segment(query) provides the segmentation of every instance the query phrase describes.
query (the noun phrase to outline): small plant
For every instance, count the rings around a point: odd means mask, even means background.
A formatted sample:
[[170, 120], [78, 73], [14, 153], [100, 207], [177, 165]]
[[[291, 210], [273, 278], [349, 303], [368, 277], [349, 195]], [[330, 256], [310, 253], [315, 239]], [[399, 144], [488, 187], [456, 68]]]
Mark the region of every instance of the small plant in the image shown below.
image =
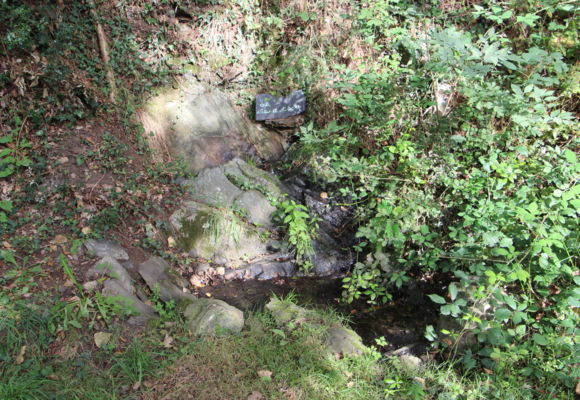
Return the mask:
[[285, 225], [286, 229], [286, 239], [294, 253], [297, 263], [306, 271], [312, 268], [312, 259], [314, 252], [312, 241], [316, 234], [318, 227], [318, 219], [310, 216], [306, 207], [291, 200], [285, 200], [277, 203], [277, 212], [275, 217]]

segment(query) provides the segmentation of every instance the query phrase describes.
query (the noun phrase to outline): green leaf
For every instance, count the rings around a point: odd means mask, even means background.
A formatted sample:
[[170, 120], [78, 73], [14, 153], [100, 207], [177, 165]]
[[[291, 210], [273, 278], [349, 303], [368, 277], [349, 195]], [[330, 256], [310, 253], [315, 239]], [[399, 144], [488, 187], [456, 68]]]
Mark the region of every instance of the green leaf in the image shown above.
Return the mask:
[[575, 153], [568, 149], [565, 149], [563, 153], [567, 161], [572, 164], [576, 164], [577, 162], [577, 158]]
[[12, 141], [12, 134], [8, 134], [10, 135], [6, 135], [0, 136], [0, 144], [4, 144], [8, 143]]
[[546, 346], [548, 343], [548, 342], [545, 336], [537, 333], [536, 332], [533, 336], [533, 339], [535, 343], [542, 346]]
[[506, 321], [511, 317], [512, 313], [510, 310], [503, 308], [499, 308], [501, 309], [497, 309], [494, 314], [496, 319], [500, 320], [501, 321]]
[[0, 250], [0, 257], [5, 260], [5, 261], [14, 265], [17, 266], [17, 263], [14, 256], [12, 252], [8, 250]]
[[453, 283], [452, 282], [449, 286], [449, 290], [451, 301], [453, 301], [457, 298], [458, 290], [455, 284]]
[[434, 302], [438, 304], [446, 304], [446, 300], [442, 297], [436, 294], [431, 294], [427, 296]]
[[11, 202], [7, 200], [4, 200], [0, 201], [0, 209], [5, 210], [3, 211], [11, 212], [13, 208], [13, 206]]

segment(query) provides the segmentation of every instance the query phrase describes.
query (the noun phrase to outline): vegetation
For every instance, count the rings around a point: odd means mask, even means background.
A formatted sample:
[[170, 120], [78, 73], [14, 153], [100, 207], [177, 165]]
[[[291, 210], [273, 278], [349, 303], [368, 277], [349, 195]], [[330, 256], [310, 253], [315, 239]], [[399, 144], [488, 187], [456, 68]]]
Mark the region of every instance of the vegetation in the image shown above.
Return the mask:
[[[41, 2], [0, 0], [0, 399], [102, 399], [161, 398], [171, 390], [184, 394], [193, 380], [205, 398], [248, 398], [255, 390], [268, 398], [407, 398], [411, 399], [572, 398], [579, 382], [580, 204], [578, 114], [580, 90], [578, 4], [573, 1], [541, 0], [416, 1], [408, 0], [326, 1], [115, 1]], [[233, 337], [201, 340], [190, 338], [173, 304], [156, 301], [157, 325], [129, 337], [117, 322], [129, 312], [98, 295], [84, 292], [77, 280], [81, 272], [70, 265], [82, 238], [117, 236], [187, 266], [191, 260], [172, 249], [165, 235], [164, 212], [174, 206], [182, 190], [175, 179], [188, 175], [179, 161], [153, 164], [146, 136], [134, 115], [144, 94], [186, 72], [233, 90], [240, 105], [249, 106], [256, 90], [281, 91], [302, 87], [309, 97], [308, 123], [298, 131], [289, 168], [300, 168], [356, 209], [357, 263], [343, 284], [346, 301], [363, 298], [372, 304], [388, 302], [397, 290], [414, 280], [442, 280], [446, 285], [428, 297], [440, 306], [441, 324], [425, 329], [436, 361], [417, 373], [372, 350], [359, 359], [326, 359], [320, 352], [321, 333], [302, 328], [288, 333], [276, 328], [267, 312], [253, 313], [245, 331]], [[304, 270], [309, 268], [316, 223], [299, 203], [280, 200], [278, 215], [288, 228], [287, 238]], [[108, 36], [110, 69], [119, 89], [114, 100], [95, 32], [100, 23]], [[180, 19], [195, 32], [195, 40], [184, 39]], [[109, 341], [96, 343], [94, 333], [113, 333]]]
[[[341, 94], [335, 101], [343, 108], [339, 119], [317, 129], [310, 125], [301, 130], [300, 141], [303, 160], [326, 181], [330, 180], [358, 207], [360, 225], [357, 232], [359, 251], [376, 256], [357, 264], [352, 277], [345, 279], [345, 293], [351, 298], [365, 297], [374, 302], [389, 300], [392, 287], [410, 279], [409, 275], [440, 273], [450, 277], [445, 292], [431, 295], [431, 299], [441, 305], [441, 314], [456, 320], [454, 328], [440, 332], [430, 326], [425, 334], [446, 357], [457, 354], [466, 372], [483, 366], [502, 378], [508, 370], [521, 378], [520, 387], [535, 381], [534, 387], [573, 387], [578, 380], [578, 281], [580, 187], [579, 183], [577, 106], [578, 102], [578, 6], [563, 2], [483, 2], [465, 8], [453, 3], [419, 5], [408, 1], [372, 1], [363, 3], [353, 21], [362, 40], [373, 45], [375, 59], [356, 68], [337, 66], [343, 77], [333, 85]], [[460, 350], [461, 336], [475, 334], [474, 347]], [[389, 268], [377, 260], [389, 254]]]

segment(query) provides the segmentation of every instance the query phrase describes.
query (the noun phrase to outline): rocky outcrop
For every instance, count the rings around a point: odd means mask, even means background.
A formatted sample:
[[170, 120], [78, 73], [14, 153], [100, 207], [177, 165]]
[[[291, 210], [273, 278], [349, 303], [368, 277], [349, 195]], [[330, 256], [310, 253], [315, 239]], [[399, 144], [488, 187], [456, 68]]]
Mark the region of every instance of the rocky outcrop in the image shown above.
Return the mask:
[[[283, 251], [283, 246], [270, 239], [276, 226], [273, 216], [276, 210], [272, 204], [286, 194], [286, 187], [274, 176], [247, 163], [240, 159], [235, 159], [222, 166], [204, 170], [194, 179], [185, 183], [188, 193], [187, 200], [183, 202], [182, 207], [171, 216], [170, 221], [182, 247], [193, 256], [203, 258], [215, 264], [226, 265], [224, 279], [271, 279], [277, 277], [293, 276], [301, 273], [289, 254]], [[324, 229], [313, 242], [314, 251], [312, 274], [319, 276], [339, 275], [350, 267], [352, 259], [348, 253], [340, 250], [340, 246]], [[335, 228], [329, 224], [330, 230]]]
[[185, 79], [177, 89], [171, 88], [165, 89], [148, 101], [139, 116], [147, 133], [154, 133], [151, 137], [153, 147], [160, 151], [166, 151], [175, 157], [183, 157], [191, 171], [200, 171], [204, 169], [219, 166], [236, 157], [252, 154], [264, 160], [277, 160], [284, 152], [286, 145], [282, 137], [276, 133], [251, 123], [238, 112], [224, 93], [214, 88], [210, 88], [200, 83], [193, 76]]

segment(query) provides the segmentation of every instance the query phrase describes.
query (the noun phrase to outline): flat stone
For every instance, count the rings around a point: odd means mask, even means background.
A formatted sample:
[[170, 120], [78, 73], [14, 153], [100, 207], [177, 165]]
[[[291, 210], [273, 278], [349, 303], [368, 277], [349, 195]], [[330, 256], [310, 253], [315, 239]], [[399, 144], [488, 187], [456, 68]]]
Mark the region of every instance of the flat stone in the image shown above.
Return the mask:
[[215, 207], [224, 207], [231, 206], [236, 198], [243, 192], [228, 180], [220, 168], [210, 168], [202, 171], [191, 183], [189, 193], [192, 199], [199, 202]]
[[87, 272], [87, 278], [93, 279], [104, 276], [116, 279], [128, 292], [132, 293], [134, 289], [132, 280], [126, 269], [117, 261], [110, 257], [106, 256], [94, 264]]
[[284, 186], [275, 175], [249, 164], [241, 159], [235, 158], [223, 166], [221, 168], [226, 176], [230, 177], [232, 183], [244, 183], [244, 186], [266, 192], [266, 193], [276, 197], [282, 195], [284, 192]]
[[271, 227], [273, 226], [272, 220], [272, 216], [276, 209], [276, 208], [272, 206], [266, 197], [261, 193], [256, 190], [250, 190], [243, 193], [236, 198], [234, 202], [235, 206], [244, 211], [249, 221], [256, 225]]
[[159, 291], [159, 298], [164, 301], [169, 301], [171, 300], [178, 301], [186, 299], [196, 299], [194, 295], [183, 291], [183, 289], [189, 286], [188, 281], [170, 269], [168, 264], [161, 257], [152, 257], [138, 267], [138, 271], [152, 291]]
[[118, 244], [112, 241], [108, 240], [98, 240], [90, 239], [85, 241], [84, 245], [88, 252], [93, 254], [99, 257], [110, 257], [114, 259], [124, 261], [129, 260], [129, 256], [124, 248]]
[[199, 299], [192, 302], [185, 310], [184, 315], [192, 335], [203, 336], [211, 335], [209, 336], [221, 335], [240, 332], [243, 328], [244, 324], [244, 317], [242, 311], [220, 300], [210, 299]]
[[128, 291], [120, 281], [116, 279], [109, 279], [104, 282], [104, 287], [102, 293], [109, 298], [122, 307], [130, 313], [135, 314], [136, 317], [130, 321], [134, 324], [140, 324], [145, 322], [150, 318], [154, 317], [155, 313], [152, 307], [139, 300], [132, 292]]

